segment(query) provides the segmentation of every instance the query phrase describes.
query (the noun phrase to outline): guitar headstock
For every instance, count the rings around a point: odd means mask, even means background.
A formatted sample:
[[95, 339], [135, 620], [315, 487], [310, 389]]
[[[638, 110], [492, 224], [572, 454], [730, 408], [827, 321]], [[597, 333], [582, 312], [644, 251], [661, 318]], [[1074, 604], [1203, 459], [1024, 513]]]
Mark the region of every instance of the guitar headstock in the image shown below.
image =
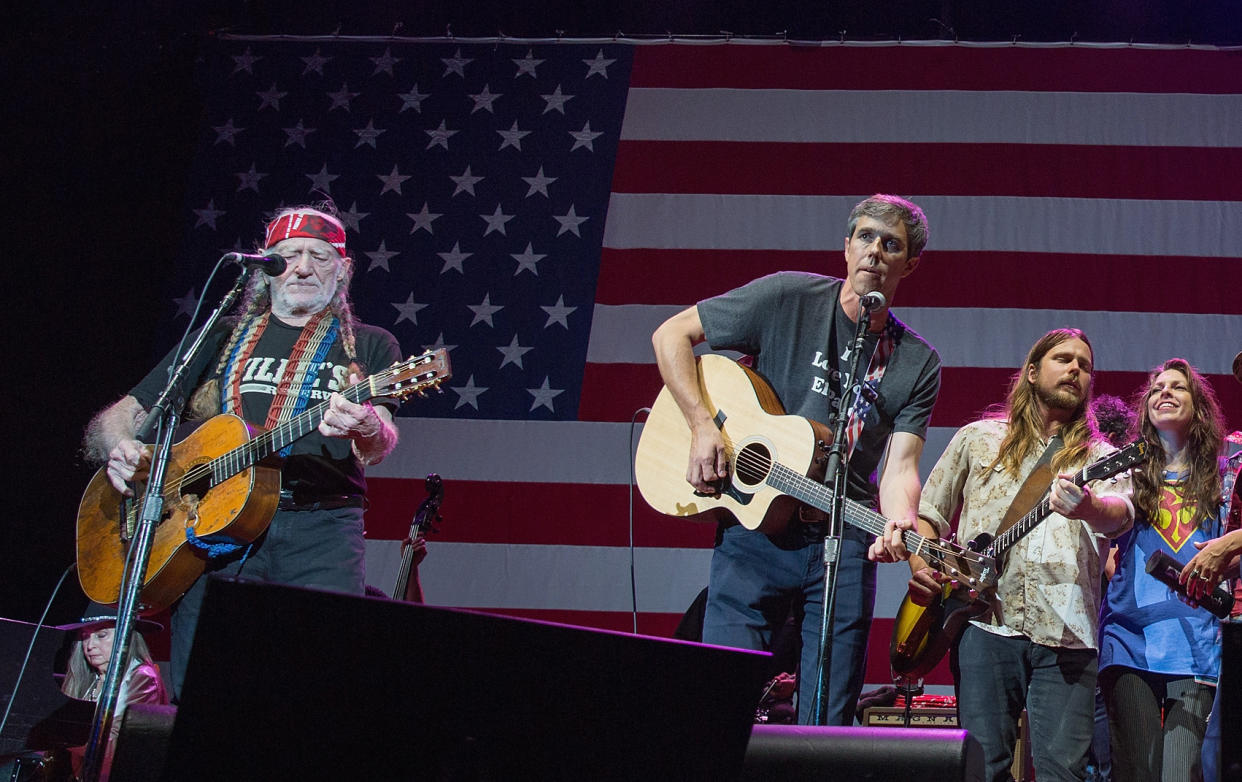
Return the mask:
[[1148, 444], [1142, 440], [1138, 440], [1086, 467], [1083, 472], [1082, 483], [1105, 479], [1113, 476], [1145, 461], [1148, 454]]
[[961, 586], [980, 592], [995, 587], [999, 576], [999, 570], [995, 558], [980, 551], [964, 548], [950, 540], [937, 540], [928, 548], [918, 552], [931, 565], [940, 572], [957, 580]]
[[385, 370], [369, 378], [373, 395], [396, 398], [403, 400], [413, 394], [425, 395], [427, 390], [432, 388], [439, 389], [440, 385], [452, 377], [451, 367], [446, 348], [441, 348], [397, 362]]

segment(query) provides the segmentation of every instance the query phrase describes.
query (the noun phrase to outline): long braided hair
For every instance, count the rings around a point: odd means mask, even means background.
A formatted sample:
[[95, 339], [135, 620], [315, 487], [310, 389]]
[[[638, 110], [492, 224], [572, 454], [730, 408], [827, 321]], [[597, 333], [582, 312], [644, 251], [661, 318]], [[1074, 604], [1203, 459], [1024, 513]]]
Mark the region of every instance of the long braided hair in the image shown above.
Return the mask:
[[[271, 310], [271, 293], [269, 276], [260, 273], [251, 278], [234, 315], [229, 316], [224, 320], [233, 327], [219, 355], [217, 364], [210, 377], [193, 392], [189, 407], [189, 417], [196, 419], [208, 418], [220, 413], [221, 397], [221, 378], [230, 355], [253, 321]], [[356, 318], [349, 293], [354, 267], [351, 259], [344, 258], [341, 278], [327, 308], [339, 320], [340, 339], [347, 358], [352, 363], [356, 357]], [[330, 200], [316, 204], [290, 207], [279, 210], [271, 219], [275, 220], [290, 213], [314, 213], [344, 228], [337, 209]], [[260, 253], [271, 248], [257, 248]]]
[[1133, 405], [1137, 412], [1137, 434], [1143, 438], [1149, 449], [1149, 456], [1144, 465], [1135, 469], [1132, 475], [1134, 504], [1144, 519], [1156, 519], [1159, 508], [1161, 491], [1165, 484], [1164, 473], [1168, 458], [1157, 430], [1150, 420], [1148, 402], [1154, 391], [1155, 380], [1163, 371], [1174, 370], [1186, 378], [1193, 406], [1193, 414], [1186, 434], [1189, 457], [1189, 475], [1183, 484], [1184, 502], [1195, 507], [1192, 523], [1195, 527], [1216, 516], [1222, 503], [1222, 482], [1219, 459], [1224, 447], [1225, 421], [1216, 395], [1209, 382], [1183, 358], [1170, 358], [1151, 372], [1147, 384], [1135, 394]]
[[[1094, 351], [1084, 332], [1075, 328], [1059, 328], [1046, 333], [1032, 346], [1021, 369], [1014, 375], [1006, 402], [988, 411], [988, 418], [1008, 420], [1008, 429], [995, 459], [986, 469], [988, 476], [999, 463], [1013, 477], [1020, 478], [1019, 467], [1032, 451], [1043, 444], [1044, 422], [1038, 406], [1035, 385], [1027, 380], [1028, 369], [1033, 366], [1037, 368], [1045, 355], [1059, 344], [1074, 339], [1084, 342], [1093, 355]], [[1060, 430], [1063, 446], [1052, 459], [1051, 469], [1057, 473], [1083, 462], [1093, 441], [1100, 437], [1091, 412], [1088, 393]]]

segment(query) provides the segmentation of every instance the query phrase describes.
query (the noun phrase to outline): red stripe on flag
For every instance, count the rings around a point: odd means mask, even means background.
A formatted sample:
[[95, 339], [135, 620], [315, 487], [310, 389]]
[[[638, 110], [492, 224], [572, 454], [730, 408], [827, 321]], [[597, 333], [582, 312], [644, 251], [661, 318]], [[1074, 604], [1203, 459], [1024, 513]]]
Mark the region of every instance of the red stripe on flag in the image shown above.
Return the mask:
[[857, 162], [864, 159], [869, 179], [884, 182], [893, 192], [967, 196], [1051, 197], [1172, 200], [1242, 200], [1242, 179], [1219, 176], [1221, 171], [1242, 171], [1242, 148], [1205, 148], [965, 143], [821, 143], [622, 140], [612, 186], [613, 192], [816, 195], [853, 192], [858, 186]]
[[[1129, 312], [1144, 309], [1139, 303], [1152, 301], [1154, 283], [1158, 281], [1160, 300], [1172, 303], [1166, 309], [1195, 314], [1242, 314], [1242, 296], [1231, 282], [1238, 277], [1239, 258], [1065, 254], [1052, 253], [936, 251], [934, 241], [923, 258], [923, 265], [897, 291], [895, 311], [900, 317], [901, 307], [976, 307], [983, 301], [990, 307], [1049, 309], [1049, 289], [1036, 280], [1075, 279], [1079, 284], [1058, 287], [1054, 308], [1064, 310]], [[841, 222], [842, 249], [826, 251], [603, 249], [596, 303], [613, 306], [634, 303], [688, 306], [702, 299], [735, 288], [765, 274], [783, 270], [806, 271], [842, 277], [846, 271], [843, 253], [845, 225]]]
[[[583, 421], [628, 421], [637, 407], [650, 406], [662, 385], [655, 364], [605, 364], [591, 363], [586, 366], [580, 415]], [[1015, 356], [1015, 368], [947, 367], [942, 368], [941, 391], [932, 416], [931, 425], [941, 427], [959, 427], [980, 417], [988, 406], [1004, 401], [1013, 375], [1024, 356]], [[1102, 372], [1095, 373], [1093, 394], [1114, 394], [1126, 400], [1147, 382], [1146, 372]], [[1225, 411], [1242, 409], [1242, 387], [1230, 375], [1207, 375]]]
[[1224, 67], [1221, 51], [1169, 50], [1130, 50], [1078, 48], [968, 47], [946, 46], [902, 47], [898, 57], [892, 47], [815, 46], [811, 47], [721, 45], [713, 47], [677, 46], [641, 47], [636, 48], [630, 87], [852, 90], [989, 90], [1157, 93], [1225, 94], [1242, 92], [1242, 53], [1234, 52], [1223, 55], [1234, 60], [1234, 67]]
[[[627, 486], [548, 483], [513, 483], [445, 479], [445, 497], [441, 510], [444, 520], [428, 540], [463, 543], [628, 546], [629, 536]], [[407, 535], [412, 517], [424, 495], [421, 479], [368, 478], [369, 509], [366, 514], [367, 538], [375, 540], [401, 540]], [[663, 516], [650, 508], [634, 490], [634, 540], [637, 547], [708, 548], [713, 545], [715, 525]]]

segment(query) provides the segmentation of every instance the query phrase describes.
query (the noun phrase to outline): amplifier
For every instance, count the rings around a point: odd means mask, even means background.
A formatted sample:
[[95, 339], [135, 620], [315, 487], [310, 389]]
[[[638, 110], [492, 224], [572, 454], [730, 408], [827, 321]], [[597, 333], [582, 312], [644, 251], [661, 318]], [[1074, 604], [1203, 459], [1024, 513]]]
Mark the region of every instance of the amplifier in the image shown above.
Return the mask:
[[[928, 728], [959, 728], [956, 709], [951, 707], [917, 707], [911, 709], [909, 727]], [[901, 707], [868, 707], [863, 714], [863, 725], [871, 727], [905, 727], [905, 709]]]

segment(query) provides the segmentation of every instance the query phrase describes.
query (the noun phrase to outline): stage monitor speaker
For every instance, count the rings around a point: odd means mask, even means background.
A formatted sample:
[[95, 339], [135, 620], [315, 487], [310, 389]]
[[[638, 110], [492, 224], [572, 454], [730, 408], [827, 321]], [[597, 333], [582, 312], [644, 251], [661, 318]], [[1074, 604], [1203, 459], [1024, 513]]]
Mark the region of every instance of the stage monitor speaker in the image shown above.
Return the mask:
[[935, 780], [939, 782], [974, 782], [984, 780], [983, 748], [965, 730], [943, 729], [871, 727], [827, 727], [755, 725], [746, 753], [743, 778], [749, 782], [777, 779], [787, 782], [822, 782], [827, 779], [870, 780]]
[[280, 779], [451, 780], [724, 780], [739, 779], [754, 711], [763, 685], [766, 654], [231, 579], [217, 579], [208, 585], [162, 780]]

